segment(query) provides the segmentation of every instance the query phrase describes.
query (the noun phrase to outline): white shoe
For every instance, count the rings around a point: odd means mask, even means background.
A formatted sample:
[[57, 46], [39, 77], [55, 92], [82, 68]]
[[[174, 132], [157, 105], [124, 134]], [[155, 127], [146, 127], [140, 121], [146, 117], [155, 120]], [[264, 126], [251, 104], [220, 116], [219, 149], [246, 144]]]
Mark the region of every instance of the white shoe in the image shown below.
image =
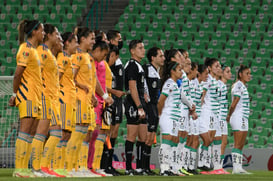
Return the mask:
[[103, 169], [99, 169], [95, 171], [98, 172], [96, 173], [102, 174], [106, 176], [114, 176], [111, 174], [109, 174], [105, 172], [104, 171]]
[[82, 169], [81, 172], [87, 177], [102, 177], [99, 175], [97, 175], [93, 173], [87, 169]]
[[78, 178], [76, 177], [80, 178], [85, 177], [85, 174], [78, 170], [77, 172], [75, 169], [71, 169], [73, 170], [68, 173], [71, 175], [73, 176], [71, 177], [75, 177]]
[[32, 169], [33, 176], [34, 175], [37, 177], [53, 177], [53, 176], [46, 173], [40, 170], [36, 170]]
[[249, 172], [248, 172], [242, 168], [235, 168], [234, 170], [233, 168], [232, 174], [253, 174]]

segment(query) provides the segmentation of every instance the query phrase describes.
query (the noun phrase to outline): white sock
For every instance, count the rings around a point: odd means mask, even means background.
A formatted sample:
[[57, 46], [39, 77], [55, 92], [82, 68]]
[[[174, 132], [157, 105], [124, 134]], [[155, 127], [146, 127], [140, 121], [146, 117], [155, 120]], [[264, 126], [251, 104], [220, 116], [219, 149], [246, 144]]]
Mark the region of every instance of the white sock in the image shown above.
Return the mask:
[[195, 168], [197, 154], [197, 150], [195, 149], [191, 149], [190, 154], [189, 164], [189, 168], [190, 170], [194, 170]]
[[221, 161], [220, 157], [221, 153], [221, 144], [215, 144], [212, 146], [213, 152], [213, 159], [212, 157], [213, 162], [214, 170], [217, 170], [222, 168], [221, 165]]
[[182, 163], [182, 167], [187, 170], [188, 168], [188, 163], [190, 156], [190, 151], [189, 147], [185, 145], [183, 154]]
[[205, 162], [204, 163], [205, 166], [209, 168], [211, 167], [211, 158], [212, 148], [211, 144], [208, 148], [208, 150]]
[[178, 164], [178, 168], [179, 170], [182, 166], [183, 155], [184, 149], [184, 143], [178, 143], [178, 144], [177, 148], [179, 157], [178, 156], [178, 161], [177, 166]]
[[159, 160], [161, 173], [165, 172], [163, 171], [168, 171], [170, 169], [169, 162], [171, 150], [171, 146], [167, 144], [162, 143], [160, 147], [158, 157], [159, 155]]

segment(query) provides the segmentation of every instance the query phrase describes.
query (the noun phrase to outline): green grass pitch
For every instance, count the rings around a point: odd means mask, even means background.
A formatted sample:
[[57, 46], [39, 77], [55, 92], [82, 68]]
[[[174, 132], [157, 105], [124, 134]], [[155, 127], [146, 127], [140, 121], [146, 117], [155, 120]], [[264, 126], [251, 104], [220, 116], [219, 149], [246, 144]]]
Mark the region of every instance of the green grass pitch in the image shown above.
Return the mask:
[[7, 181], [23, 180], [24, 181], [30, 180], [34, 181], [44, 181], [48, 180], [53, 181], [64, 181], [68, 180], [79, 181], [85, 180], [100, 181], [133, 181], [146, 181], [144, 180], [151, 181], [181, 181], [181, 179], [189, 181], [246, 181], [244, 180], [251, 181], [268, 181], [273, 180], [273, 172], [269, 171], [250, 171], [253, 175], [231, 175], [233, 174], [227, 175], [199, 175], [193, 176], [177, 177], [173, 177], [151, 176], [123, 176], [115, 177], [93, 178], [14, 178], [11, 176], [13, 171], [13, 169], [0, 169], [0, 180]]

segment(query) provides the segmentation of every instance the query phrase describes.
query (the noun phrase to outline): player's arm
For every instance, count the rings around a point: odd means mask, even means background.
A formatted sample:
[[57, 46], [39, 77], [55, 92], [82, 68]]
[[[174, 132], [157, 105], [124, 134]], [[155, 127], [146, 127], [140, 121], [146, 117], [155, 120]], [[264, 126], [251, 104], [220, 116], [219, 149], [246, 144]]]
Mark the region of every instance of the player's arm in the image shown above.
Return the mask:
[[234, 98], [230, 107], [229, 112], [226, 119], [228, 123], [230, 120], [230, 118], [236, 107], [240, 99], [240, 97], [236, 96], [234, 96]]
[[105, 93], [102, 87], [101, 86], [101, 85], [96, 75], [96, 88], [95, 90], [98, 95], [102, 97], [107, 105], [109, 105], [113, 104], [113, 99], [109, 96], [107, 92]]
[[206, 89], [203, 89], [203, 91], [201, 99], [201, 105], [205, 104], [204, 103], [204, 101], [207, 91]]
[[59, 80], [61, 80], [63, 75], [63, 72], [59, 72]]
[[165, 101], [167, 98], [167, 96], [163, 94], [161, 94], [159, 98], [157, 106], [159, 115], [160, 116], [162, 112], [162, 110], [164, 106]]
[[78, 83], [76, 79], [79, 71], [79, 68], [75, 68], [74, 71], [74, 82], [77, 88], [78, 86], [79, 88], [84, 90], [86, 93], [87, 95], [89, 91], [89, 88], [86, 86], [82, 84], [79, 83], [79, 81]]
[[145, 117], [145, 113], [139, 98], [139, 94], [138, 93], [136, 84], [136, 80], [129, 80], [129, 90], [132, 98], [136, 106], [137, 106], [140, 118], [140, 119], [144, 119]]
[[111, 93], [112, 94], [119, 98], [120, 98], [125, 95], [127, 94], [123, 91], [118, 90], [109, 88], [107, 86], [107, 92]]
[[22, 76], [25, 69], [25, 67], [23, 66], [17, 65], [13, 80], [13, 94], [9, 101], [9, 106], [13, 106], [11, 107], [15, 106], [15, 102], [16, 92], [18, 91]]

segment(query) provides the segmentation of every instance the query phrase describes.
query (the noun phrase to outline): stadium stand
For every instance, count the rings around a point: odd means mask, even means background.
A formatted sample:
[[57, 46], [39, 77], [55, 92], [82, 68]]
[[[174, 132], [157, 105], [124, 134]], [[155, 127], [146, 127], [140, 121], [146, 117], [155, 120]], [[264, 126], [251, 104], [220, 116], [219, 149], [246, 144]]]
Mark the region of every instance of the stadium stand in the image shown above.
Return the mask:
[[[272, 98], [273, 88], [272, 78], [273, 72], [273, 53], [272, 46], [273, 26], [272, 15], [273, 5], [271, 0], [250, 1], [230, 0], [192, 0], [130, 0], [129, 5], [125, 8], [124, 13], [120, 16], [115, 28], [121, 31], [123, 38], [126, 43], [121, 51], [121, 56], [124, 64], [129, 59], [128, 44], [133, 39], [143, 39], [146, 49], [156, 45], [164, 49], [168, 49], [174, 47], [188, 49], [192, 61], [202, 62], [205, 57], [217, 57], [221, 62], [231, 66], [234, 80], [236, 71], [241, 63], [251, 66], [253, 79], [248, 85], [251, 98], [251, 112], [249, 137], [246, 143], [246, 147], [251, 148], [273, 147], [273, 136], [272, 131], [273, 125], [272, 114], [273, 102]], [[18, 0], [10, 0], [3, 3], [0, 7], [0, 44], [2, 48], [0, 50], [0, 75], [13, 75], [16, 66], [15, 57], [18, 45], [18, 40], [16, 27], [21, 19], [28, 18], [34, 18], [39, 20], [57, 25], [60, 32], [70, 30], [77, 24], [77, 19], [81, 17], [82, 10], [85, 6], [86, 1], [82, 0], [47, 0], [45, 4], [39, 3], [34, 3], [30, 0], [26, 1]], [[126, 132], [124, 120], [119, 133], [118, 146], [123, 145]], [[1, 121], [1, 130], [0, 139], [4, 140], [7, 136], [6, 132], [10, 132], [10, 126], [2, 126], [6, 121]], [[8, 115], [1, 112], [1, 120], [10, 119]], [[233, 143], [233, 139], [229, 138], [229, 146], [231, 147]]]

